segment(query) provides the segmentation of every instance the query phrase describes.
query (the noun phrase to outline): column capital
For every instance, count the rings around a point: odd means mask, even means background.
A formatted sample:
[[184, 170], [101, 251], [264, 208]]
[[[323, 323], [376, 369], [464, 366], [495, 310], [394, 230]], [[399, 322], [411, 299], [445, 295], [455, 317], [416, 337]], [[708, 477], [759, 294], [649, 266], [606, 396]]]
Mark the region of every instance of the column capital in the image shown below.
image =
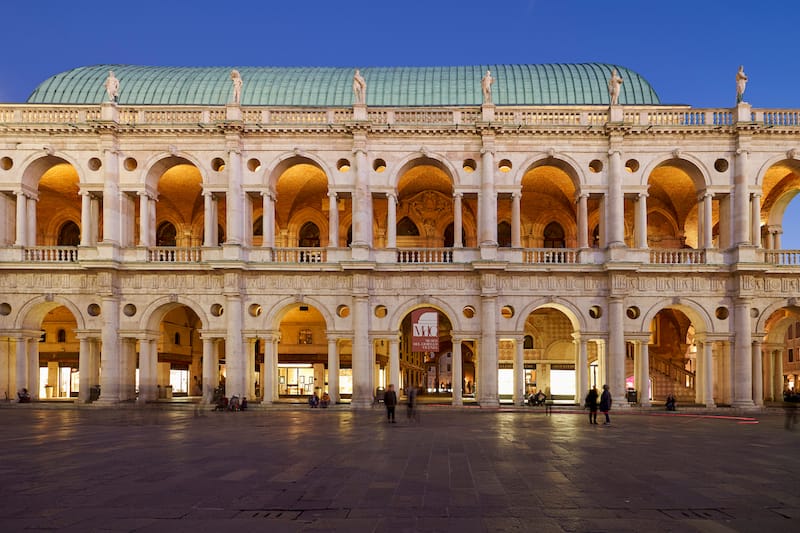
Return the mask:
[[327, 192], [327, 196], [330, 198], [337, 198], [338, 196], [338, 192], [334, 190], [330, 190]]
[[756, 191], [751, 193], [751, 198], [755, 199], [757, 198], [761, 198], [762, 194], [760, 191]]
[[459, 198], [459, 199], [463, 197], [463, 193], [460, 191], [454, 191], [453, 193], [453, 197], [455, 198]]
[[269, 190], [265, 190], [260, 192], [261, 196], [269, 199], [274, 201], [275, 197], [275, 193], [273, 191]]
[[588, 199], [590, 195], [588, 192], [583, 191], [579, 191], [575, 193], [574, 198], [576, 202], [578, 202], [584, 198]]
[[394, 192], [386, 192], [385, 194], [387, 199], [394, 200], [396, 203], [397, 199], [397, 194]]
[[607, 153], [610, 157], [617, 155], [621, 156], [623, 154], [622, 153], [621, 149], [617, 148], [610, 148]]
[[641, 201], [641, 199], [646, 199], [649, 197], [649, 193], [646, 191], [641, 191], [638, 193], [638, 197]]

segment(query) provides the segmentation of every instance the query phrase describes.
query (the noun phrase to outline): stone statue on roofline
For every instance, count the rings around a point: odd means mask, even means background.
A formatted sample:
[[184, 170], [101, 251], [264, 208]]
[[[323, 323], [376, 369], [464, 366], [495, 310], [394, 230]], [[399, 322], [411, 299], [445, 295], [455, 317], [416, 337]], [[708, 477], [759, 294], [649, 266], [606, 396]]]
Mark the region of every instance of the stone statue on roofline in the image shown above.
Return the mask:
[[119, 81], [114, 74], [114, 73], [111, 69], [107, 78], [104, 84], [108, 97], [108, 101], [116, 103], [118, 100], [120, 85]]
[[610, 105], [613, 106], [619, 105], [619, 98], [622, 82], [623, 84], [623, 79], [618, 73], [616, 69], [613, 69], [611, 76], [608, 82], [608, 89], [609, 93]]
[[481, 81], [481, 86], [483, 94], [483, 104], [492, 104], [492, 91], [491, 87], [495, 80], [492, 76], [490, 70], [487, 70]]
[[366, 90], [367, 86], [365, 80], [361, 74], [359, 69], [356, 69], [353, 78], [354, 105], [366, 105]]
[[743, 102], [743, 95], [745, 91], [746, 85], [748, 78], [743, 69], [743, 65], [740, 66], [736, 75], [736, 85], [737, 93], [736, 100], [737, 104]]
[[241, 94], [243, 82], [242, 78], [238, 70], [233, 69], [230, 74], [230, 79], [232, 80], [233, 88], [233, 98], [232, 103], [235, 105], [240, 105], [241, 101]]

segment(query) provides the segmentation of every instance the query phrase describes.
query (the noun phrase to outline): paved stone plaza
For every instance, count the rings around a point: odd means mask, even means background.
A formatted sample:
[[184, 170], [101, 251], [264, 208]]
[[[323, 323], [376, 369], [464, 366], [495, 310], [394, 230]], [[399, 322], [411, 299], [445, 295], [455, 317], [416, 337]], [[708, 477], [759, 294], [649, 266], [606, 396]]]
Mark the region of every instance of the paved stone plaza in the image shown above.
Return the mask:
[[590, 426], [582, 411], [558, 411], [547, 417], [540, 409], [493, 411], [424, 406], [419, 424], [409, 424], [401, 408], [397, 425], [386, 424], [383, 410], [277, 408], [239, 413], [192, 412], [191, 408], [146, 409], [57, 408], [10, 405], [0, 409], [0, 423], [5, 429], [0, 461], [0, 530], [117, 531], [388, 531], [594, 531], [796, 531], [800, 517], [800, 494], [796, 489], [800, 429], [786, 432], [781, 411], [757, 415], [754, 420], [617, 411], [610, 426]]

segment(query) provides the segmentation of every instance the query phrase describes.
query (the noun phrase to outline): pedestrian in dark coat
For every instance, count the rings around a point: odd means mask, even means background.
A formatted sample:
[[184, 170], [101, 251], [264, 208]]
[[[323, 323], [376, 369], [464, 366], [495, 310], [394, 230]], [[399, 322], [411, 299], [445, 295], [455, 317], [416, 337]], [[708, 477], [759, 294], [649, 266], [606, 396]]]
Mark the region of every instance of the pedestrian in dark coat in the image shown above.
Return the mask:
[[386, 407], [387, 411], [387, 423], [396, 423], [395, 418], [395, 410], [397, 403], [397, 396], [393, 384], [389, 384], [384, 396], [384, 403]]
[[609, 425], [610, 423], [609, 412], [611, 408], [612, 402], [612, 398], [609, 389], [609, 385], [603, 385], [603, 391], [600, 398], [599, 410], [605, 415], [605, 420], [604, 425]]
[[585, 400], [585, 407], [589, 409], [589, 420], [590, 424], [597, 424], [598, 400], [598, 392], [596, 387], [592, 387], [588, 393]]

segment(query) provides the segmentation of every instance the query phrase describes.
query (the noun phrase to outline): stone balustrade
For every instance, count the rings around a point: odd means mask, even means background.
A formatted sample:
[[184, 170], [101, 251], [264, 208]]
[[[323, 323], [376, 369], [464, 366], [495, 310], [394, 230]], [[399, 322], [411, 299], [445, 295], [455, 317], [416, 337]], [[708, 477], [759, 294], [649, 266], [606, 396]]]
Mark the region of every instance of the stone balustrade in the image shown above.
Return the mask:
[[[578, 127], [601, 126], [610, 121], [608, 106], [543, 106], [533, 107], [501, 106], [496, 109], [493, 123], [504, 126], [525, 127]], [[696, 109], [685, 106], [623, 106], [623, 123], [633, 126], [692, 127], [708, 127], [731, 126], [735, 121], [735, 113], [731, 108]], [[119, 124], [144, 126], [151, 125], [211, 125], [227, 122], [226, 108], [219, 106], [117, 106], [115, 119]], [[0, 104], [0, 125], [85, 125], [101, 120], [101, 107], [85, 105], [68, 106], [19, 104]], [[468, 125], [483, 122], [483, 116], [479, 107], [457, 108], [377, 108], [368, 110], [367, 120], [374, 125], [442, 126], [447, 125]], [[300, 126], [344, 125], [355, 119], [351, 108], [271, 108], [247, 107], [242, 109], [241, 117], [244, 124], [267, 126], [295, 125]], [[752, 109], [752, 122], [768, 127], [800, 127], [800, 110]]]

